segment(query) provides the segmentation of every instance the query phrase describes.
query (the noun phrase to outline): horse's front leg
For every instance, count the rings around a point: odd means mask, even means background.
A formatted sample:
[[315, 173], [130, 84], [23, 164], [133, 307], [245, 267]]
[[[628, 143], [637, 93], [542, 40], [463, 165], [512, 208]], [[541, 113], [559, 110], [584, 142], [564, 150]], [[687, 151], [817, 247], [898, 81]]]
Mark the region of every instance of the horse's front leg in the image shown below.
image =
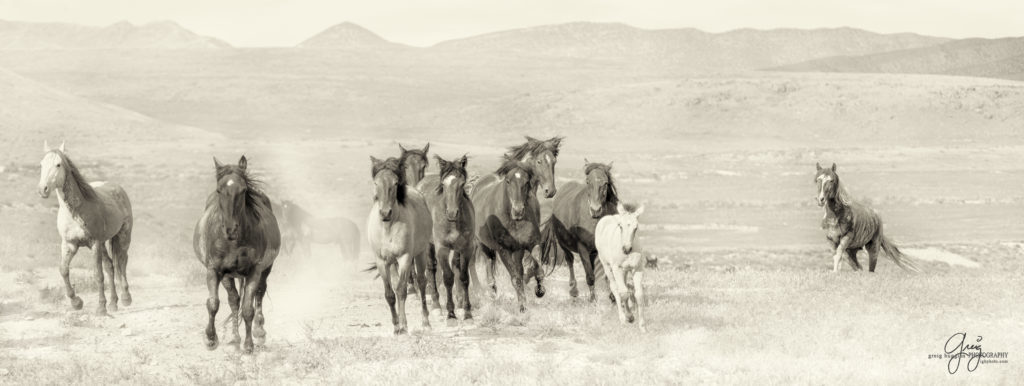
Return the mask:
[[541, 252], [541, 246], [538, 244], [533, 247], [531, 252], [529, 252], [529, 257], [531, 257], [532, 265], [533, 266], [532, 271], [536, 282], [535, 295], [538, 299], [545, 295], [545, 290], [543, 284], [544, 274], [543, 266], [540, 260]]
[[437, 252], [436, 258], [444, 259], [444, 261], [439, 263], [443, 272], [443, 283], [446, 289], [446, 309], [448, 319], [456, 319], [453, 289], [455, 279], [455, 275], [453, 271], [454, 266], [457, 262], [455, 260], [455, 250], [441, 245]]
[[113, 275], [112, 266], [105, 260], [108, 260], [105, 243], [104, 241], [98, 241], [93, 243], [92, 248], [94, 252], [96, 265], [95, 278], [98, 289], [98, 301], [95, 313], [98, 315], [107, 315], [107, 301], [105, 293], [105, 286], [104, 275], [106, 270], [110, 269], [111, 280]]
[[455, 270], [455, 277], [459, 282], [461, 291], [457, 295], [459, 306], [464, 312], [463, 319], [468, 320], [473, 318], [471, 311], [471, 304], [469, 292], [470, 280], [470, 271], [472, 267], [470, 260], [473, 249], [472, 247], [466, 247], [460, 252], [454, 252], [452, 265]]
[[526, 299], [524, 281], [524, 272], [522, 262], [524, 251], [516, 251], [498, 250], [498, 254], [505, 266], [508, 272], [514, 289], [515, 289], [520, 312], [525, 312], [525, 305]]
[[835, 253], [833, 257], [833, 272], [838, 272], [840, 268], [840, 264], [844, 254], [851, 240], [851, 235], [847, 234], [842, 237], [839, 242], [836, 248]]
[[65, 291], [66, 297], [71, 301], [71, 307], [75, 310], [80, 310], [83, 306], [83, 301], [77, 295], [70, 281], [70, 263], [77, 252], [79, 247], [77, 245], [64, 241], [62, 244], [62, 257], [59, 270], [65, 285]]
[[437, 273], [438, 257], [447, 259], [447, 249], [439, 243], [430, 247], [428, 251], [428, 258], [424, 265], [425, 269], [418, 269], [418, 272], [422, 273], [426, 281], [426, 289], [427, 293], [430, 297], [431, 302], [430, 307], [440, 312], [441, 307], [437, 285]]
[[[422, 327], [426, 329], [430, 329], [429, 318], [430, 313], [428, 305], [427, 292], [429, 287], [433, 287], [433, 297], [435, 302], [437, 302], [436, 277], [436, 272], [432, 271], [428, 272], [431, 261], [430, 250], [421, 252], [421, 255], [415, 257], [413, 263], [414, 267], [413, 271], [407, 274], [413, 277], [413, 284], [417, 287], [418, 293], [421, 299], [422, 309]], [[433, 277], [427, 278], [428, 273]], [[439, 303], [437, 309], [440, 309]]]
[[[405, 304], [408, 292], [409, 282], [413, 267], [413, 256], [407, 253], [397, 257], [397, 271], [398, 281], [396, 284], [397, 296], [396, 303], [398, 322], [395, 328], [395, 334], [399, 335], [408, 333], [408, 328], [406, 314]], [[420, 292], [424, 290], [421, 285]], [[424, 304], [424, 311], [426, 311], [426, 305]]]
[[215, 270], [208, 268], [206, 281], [209, 292], [207, 302], [207, 307], [209, 319], [206, 331], [206, 345], [209, 350], [213, 350], [217, 347], [218, 343], [217, 335], [215, 325], [215, 318], [219, 308], [219, 298], [218, 287], [223, 275]]
[[229, 305], [231, 312], [229, 316], [225, 321], [225, 327], [231, 331], [232, 331], [232, 338], [227, 344], [238, 345], [241, 341], [239, 333], [239, 324], [240, 320], [239, 315], [240, 299], [234, 278], [224, 277], [221, 280], [221, 285], [225, 288], [229, 302]]
[[254, 301], [255, 294], [261, 282], [262, 272], [253, 272], [246, 277], [243, 283], [243, 287], [241, 297], [241, 314], [245, 327], [245, 336], [242, 347], [243, 353], [249, 354], [253, 352], [254, 346], [252, 330], [253, 321], [255, 316]]
[[577, 250], [582, 264], [584, 268], [585, 276], [590, 293], [590, 301], [592, 302], [596, 301], [595, 282], [594, 260], [591, 252], [582, 242], [577, 244]]
[[[633, 273], [633, 283], [635, 294], [635, 302], [636, 314], [640, 331], [647, 332], [644, 308], [646, 300], [643, 281], [644, 277], [644, 271], [642, 267], [638, 267]], [[645, 262], [641, 262], [642, 265]]]
[[[626, 324], [626, 317], [623, 308], [623, 295], [625, 292], [625, 287], [619, 289], [617, 281], [609, 281], [609, 286], [611, 294], [616, 300], [616, 307], [619, 317], [621, 323]], [[614, 278], [615, 276], [614, 269], [606, 264], [602, 264], [606, 278]]]
[[384, 286], [384, 290], [385, 298], [390, 310], [392, 317], [392, 321], [395, 334], [398, 334], [399, 321], [396, 309], [396, 297], [395, 288], [392, 284], [392, 278], [390, 270], [390, 265], [383, 259], [377, 258], [377, 271], [380, 276]]
[[568, 268], [569, 282], [569, 292], [570, 296], [574, 298], [578, 297], [579, 293], [577, 286], [577, 281], [576, 281], [574, 265], [573, 252], [565, 251], [564, 253], [566, 264]]

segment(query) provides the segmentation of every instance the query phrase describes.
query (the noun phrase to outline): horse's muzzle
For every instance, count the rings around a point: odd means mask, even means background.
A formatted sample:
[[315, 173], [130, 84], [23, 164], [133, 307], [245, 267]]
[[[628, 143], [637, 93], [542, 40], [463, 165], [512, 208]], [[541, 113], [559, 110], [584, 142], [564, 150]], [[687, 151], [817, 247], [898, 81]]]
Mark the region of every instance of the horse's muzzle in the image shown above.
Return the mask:
[[549, 189], [548, 188], [544, 188], [544, 190], [546, 198], [553, 198], [555, 195], [557, 191], [557, 188], [553, 187]]
[[381, 221], [386, 222], [390, 222], [392, 218], [392, 210], [388, 209], [389, 210], [381, 210], [380, 213]]
[[817, 203], [819, 207], [823, 207], [825, 205], [825, 201], [827, 201], [822, 197], [818, 197], [817, 199]]
[[49, 196], [50, 190], [48, 186], [43, 186], [45, 187], [40, 188], [38, 192], [39, 196], [44, 199], [48, 198]]
[[445, 212], [447, 221], [452, 222], [453, 222], [457, 221], [458, 217], [458, 211], [453, 211], [449, 210]]

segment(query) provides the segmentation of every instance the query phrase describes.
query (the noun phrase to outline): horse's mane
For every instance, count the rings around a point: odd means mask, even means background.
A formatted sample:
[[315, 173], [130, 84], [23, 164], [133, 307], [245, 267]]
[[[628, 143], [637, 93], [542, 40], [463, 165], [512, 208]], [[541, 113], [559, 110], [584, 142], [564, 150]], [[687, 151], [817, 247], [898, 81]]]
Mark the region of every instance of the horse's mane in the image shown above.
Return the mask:
[[[439, 181], [436, 191], [437, 194], [442, 194], [443, 190], [444, 180], [448, 175], [454, 174], [461, 177], [468, 183], [469, 182], [467, 170], [457, 162], [450, 162], [441, 158], [441, 157], [434, 155], [440, 168]], [[461, 190], [464, 197], [466, 194], [466, 190], [465, 188]]]
[[564, 137], [557, 136], [547, 140], [540, 140], [526, 135], [527, 142], [521, 145], [509, 147], [505, 157], [508, 158], [513, 158], [517, 160], [521, 160], [527, 156], [534, 157], [546, 151], [551, 151], [553, 156], [558, 157], [559, 151], [560, 143]]
[[611, 165], [604, 164], [594, 162], [596, 163], [587, 163], [585, 167], [585, 175], [589, 175], [593, 170], [601, 170], [606, 174], [609, 188], [605, 199], [605, 203], [609, 203], [613, 205], [617, 204], [619, 201], [617, 194], [617, 189], [614, 182], [611, 171]]
[[512, 157], [505, 157], [501, 166], [496, 170], [495, 174], [502, 178], [509, 172], [513, 169], [518, 168], [524, 172], [528, 181], [533, 181], [533, 174], [532, 170], [521, 162], [516, 159]]
[[270, 203], [268, 198], [262, 191], [262, 181], [250, 175], [247, 168], [242, 168], [235, 165], [223, 165], [216, 168], [216, 179], [219, 181], [226, 176], [230, 174], [237, 174], [242, 180], [246, 187], [244, 199], [242, 201], [245, 209], [254, 215], [254, 219], [258, 222], [261, 218], [261, 213], [269, 207]]
[[[75, 186], [79, 191], [82, 200], [92, 200], [97, 197], [97, 193], [81, 174], [80, 170], [77, 167], [64, 153], [58, 150], [52, 151], [59, 156], [62, 164], [65, 169], [65, 180], [61, 189], [66, 200], [77, 200], [74, 195], [70, 194], [70, 189]], [[74, 202], [69, 202], [70, 207], [76, 207], [80, 203]]]
[[846, 206], [850, 206], [854, 201], [852, 196], [847, 190], [837, 174], [834, 174], [836, 187], [835, 186], [836, 193], [835, 198], [841, 205]]
[[404, 170], [404, 162], [402, 158], [389, 157], [388, 159], [374, 164], [371, 169], [371, 174], [374, 178], [382, 171], [390, 171], [396, 175], [397, 181], [396, 201], [401, 205], [405, 205], [406, 189], [406, 182]]

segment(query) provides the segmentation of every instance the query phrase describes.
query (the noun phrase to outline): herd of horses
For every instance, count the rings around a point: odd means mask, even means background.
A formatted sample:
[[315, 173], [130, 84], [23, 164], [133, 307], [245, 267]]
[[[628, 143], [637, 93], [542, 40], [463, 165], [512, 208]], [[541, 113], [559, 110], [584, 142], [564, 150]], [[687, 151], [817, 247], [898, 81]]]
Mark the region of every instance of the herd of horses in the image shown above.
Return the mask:
[[[578, 297], [573, 255], [578, 255], [584, 269], [591, 302], [596, 300], [595, 280], [603, 272], [622, 323], [635, 322], [645, 331], [643, 274], [649, 262], [634, 243], [643, 206], [628, 205], [619, 199], [610, 164], [585, 162], [585, 181], [555, 186], [555, 169], [562, 138], [538, 139], [526, 137], [526, 143], [508, 148], [495, 172], [471, 179], [467, 171], [467, 155], [450, 160], [434, 155], [437, 173], [427, 174], [429, 144], [422, 149], [400, 148], [400, 155], [381, 159], [370, 156], [374, 196], [365, 228], [366, 239], [376, 262], [366, 271], [375, 271], [381, 279], [396, 335], [409, 332], [404, 305], [411, 287], [420, 297], [423, 327], [429, 328], [429, 309], [441, 310], [437, 280], [437, 266], [441, 267], [448, 319], [473, 317], [469, 293], [471, 282], [479, 283], [473, 259], [480, 259], [485, 268], [486, 285], [492, 297], [496, 296], [495, 269], [499, 260], [508, 272], [520, 311], [526, 311], [526, 282], [536, 281], [535, 297], [544, 297], [545, 266], [553, 268], [560, 257], [569, 268], [569, 295]], [[338, 244], [342, 255], [352, 258], [359, 256], [359, 227], [344, 218], [317, 218], [290, 201], [273, 202], [250, 173], [245, 155], [235, 164], [223, 164], [214, 158], [216, 184], [194, 229], [193, 245], [196, 256], [206, 269], [208, 323], [205, 332], [205, 345], [213, 350], [219, 343], [214, 321], [220, 305], [219, 286], [227, 291], [233, 344], [240, 344], [244, 352], [250, 352], [266, 338], [262, 303], [274, 262], [280, 252], [303, 251], [308, 254], [311, 243]], [[132, 302], [125, 273], [133, 224], [132, 206], [123, 188], [110, 182], [88, 182], [67, 155], [63, 143], [55, 149], [44, 143], [38, 194], [45, 199], [54, 191], [59, 201], [57, 225], [62, 241], [60, 270], [72, 308], [81, 309], [84, 302], [76, 295], [69, 278], [69, 265], [80, 246], [94, 251], [99, 298], [96, 313], [116, 312], [118, 299], [126, 307]], [[833, 270], [838, 271], [844, 258], [855, 271], [861, 269], [856, 252], [867, 249], [870, 269], [873, 273], [880, 251], [906, 270], [918, 270], [883, 233], [879, 214], [851, 199], [839, 180], [834, 163], [831, 168], [816, 167], [817, 202], [823, 209], [822, 228], [835, 251]], [[550, 218], [541, 219], [540, 194], [553, 201]], [[244, 323], [244, 341], [238, 332]], [[110, 285], [107, 303], [105, 281]]]

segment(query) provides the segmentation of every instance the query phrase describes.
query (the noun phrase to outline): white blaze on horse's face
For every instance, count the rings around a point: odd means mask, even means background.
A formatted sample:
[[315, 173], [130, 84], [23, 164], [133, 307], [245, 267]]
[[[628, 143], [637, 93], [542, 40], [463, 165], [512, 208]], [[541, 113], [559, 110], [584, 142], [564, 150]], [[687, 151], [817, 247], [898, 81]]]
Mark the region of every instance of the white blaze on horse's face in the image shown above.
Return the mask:
[[627, 212], [621, 202], [618, 206], [619, 216], [618, 214], [619, 220], [618, 226], [620, 231], [623, 253], [627, 255], [632, 253], [634, 243], [639, 224], [638, 217], [644, 212], [644, 207], [641, 206], [632, 212]]
[[830, 186], [830, 185], [833, 180], [832, 176], [822, 174], [817, 177], [818, 189], [818, 196], [817, 198], [819, 206], [824, 206], [826, 199], [826, 188]]
[[38, 186], [38, 192], [41, 198], [48, 198], [51, 191], [64, 184], [65, 175], [64, 168], [62, 164], [62, 158], [54, 151], [48, 151], [44, 156], [40, 163], [41, 166], [40, 179]]

